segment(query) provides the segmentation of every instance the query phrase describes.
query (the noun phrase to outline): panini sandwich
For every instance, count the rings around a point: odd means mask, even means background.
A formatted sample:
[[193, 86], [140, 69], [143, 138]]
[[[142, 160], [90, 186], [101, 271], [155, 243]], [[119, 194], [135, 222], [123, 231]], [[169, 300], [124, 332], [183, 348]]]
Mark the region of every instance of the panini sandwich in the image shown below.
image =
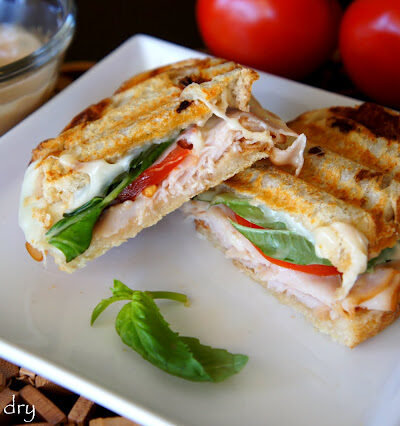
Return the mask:
[[298, 176], [264, 159], [210, 191], [202, 194], [182, 208], [195, 219], [196, 229], [223, 251], [241, 269], [272, 292], [282, 302], [292, 306], [304, 314], [320, 332], [328, 333], [336, 341], [351, 347], [376, 334], [396, 319], [400, 313], [400, 248], [399, 244], [400, 200], [400, 115], [375, 105], [366, 103], [358, 107], [339, 107], [307, 112], [288, 125], [295, 130], [306, 134], [307, 140], [302, 171]]
[[[85, 265], [88, 261], [131, 238], [144, 228], [150, 226], [194, 196], [218, 184], [262, 158], [270, 157], [277, 163], [291, 163], [299, 170], [302, 164], [302, 154], [305, 144], [305, 135], [299, 137], [274, 115], [265, 112], [251, 96], [252, 83], [258, 78], [257, 73], [232, 62], [209, 58], [184, 61], [137, 75], [123, 84], [114, 95], [91, 106], [75, 117], [59, 136], [42, 142], [33, 152], [31, 163], [26, 171], [22, 188], [19, 221], [26, 236], [28, 252], [39, 261], [49, 252], [61, 269], [70, 272]], [[274, 145], [288, 139], [294, 143], [281, 151]]]

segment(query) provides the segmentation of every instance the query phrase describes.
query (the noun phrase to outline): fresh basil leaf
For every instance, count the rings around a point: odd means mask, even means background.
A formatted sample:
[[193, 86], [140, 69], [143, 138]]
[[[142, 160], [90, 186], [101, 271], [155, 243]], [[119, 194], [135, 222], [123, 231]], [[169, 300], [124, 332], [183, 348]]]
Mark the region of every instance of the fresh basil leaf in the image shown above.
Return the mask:
[[134, 290], [132, 290], [127, 286], [120, 281], [116, 279], [114, 279], [114, 285], [111, 289], [113, 296], [120, 296], [125, 295], [130, 296], [127, 298], [130, 298], [134, 292]]
[[50, 235], [55, 234], [49, 238], [48, 242], [62, 251], [66, 258], [66, 262], [69, 262], [87, 250], [92, 239], [93, 228], [104, 208], [101, 202], [95, 205], [82, 211], [76, 215], [64, 218], [55, 225], [62, 230], [56, 232], [52, 227], [50, 230], [51, 231]]
[[193, 197], [194, 200], [208, 202], [210, 203], [214, 198], [216, 194], [216, 191], [212, 189], [210, 190], [209, 190], [197, 195], [198, 196]]
[[[95, 206], [103, 201], [103, 197], [95, 197], [91, 200], [90, 200], [86, 203], [80, 207], [70, 212], [63, 213], [63, 217], [66, 218], [70, 217], [77, 216], [84, 211], [89, 209], [90, 208]], [[52, 228], [54, 234], [62, 230], [60, 224], [58, 227], [54, 226]], [[47, 234], [49, 236], [51, 236], [50, 230]], [[60, 220], [57, 224], [59, 224], [64, 221]], [[67, 224], [68, 221], [63, 222]]]
[[267, 256], [292, 263], [300, 265], [318, 264], [325, 265], [331, 265], [330, 260], [321, 258], [316, 255], [314, 245], [304, 237], [291, 231], [286, 230], [256, 229], [243, 226], [231, 221], [232, 225]]
[[101, 300], [97, 306], [94, 309], [92, 313], [91, 318], [90, 325], [93, 325], [96, 320], [99, 316], [108, 306], [117, 301], [130, 300], [130, 297], [122, 296], [114, 296], [109, 298]]
[[241, 217], [261, 227], [272, 229], [287, 229], [286, 225], [282, 222], [277, 221], [272, 215], [268, 215], [268, 213], [260, 208], [257, 207], [250, 204], [249, 199], [238, 197], [231, 193], [220, 193], [213, 198], [210, 205], [224, 204]]
[[181, 339], [188, 347], [193, 354], [197, 361], [199, 361], [207, 373], [212, 379], [213, 382], [219, 382], [224, 380], [234, 374], [239, 372], [246, 364], [248, 360], [248, 356], [240, 354], [232, 354], [224, 349], [217, 349], [201, 344], [198, 339], [190, 337], [181, 337]]
[[143, 172], [154, 163], [165, 150], [171, 145], [173, 141], [169, 141], [162, 143], [152, 145], [131, 161], [129, 171], [119, 176], [109, 187], [104, 197], [95, 197], [87, 203], [71, 212], [65, 213], [63, 218], [50, 228], [46, 235], [49, 243], [61, 250], [65, 254], [67, 264], [87, 250], [91, 243], [94, 227], [104, 209], [110, 205], [127, 186], [131, 183]]
[[[114, 285], [111, 289], [113, 296], [109, 298], [102, 300], [94, 309], [92, 313], [91, 320], [91, 326], [95, 322], [99, 315], [111, 304], [118, 301], [127, 300], [131, 300], [133, 295], [136, 291], [132, 290], [120, 281], [114, 278]], [[181, 293], [164, 291], [147, 291], [146, 293], [153, 298], [165, 299], [177, 301], [188, 305], [189, 303], [187, 296]]]
[[178, 334], [172, 331], [169, 326], [160, 313], [159, 309], [151, 297], [142, 292], [135, 292], [133, 296], [133, 300], [122, 308], [116, 319], [116, 329], [123, 342], [129, 346], [154, 365], [171, 374], [191, 380], [198, 381], [210, 381], [211, 377], [207, 373], [201, 364], [195, 359], [185, 343], [182, 342]]
[[190, 337], [182, 337], [170, 329], [169, 324], [165, 321], [153, 299], [158, 298], [174, 300], [187, 304], [187, 297], [181, 293], [158, 291], [135, 291], [130, 289], [118, 280], [114, 280], [113, 297], [101, 301], [95, 308], [92, 314], [91, 321], [91, 326], [99, 315], [113, 302], [123, 300], [131, 300], [121, 310], [116, 319], [116, 329], [123, 342], [139, 353], [142, 357], [161, 369], [173, 375], [192, 381], [204, 381], [219, 382], [239, 372], [247, 363], [248, 357], [240, 354], [232, 354], [223, 349], [215, 349], [201, 344], [198, 339]]
[[186, 306], [189, 306], [189, 300], [187, 296], [181, 293], [165, 291], [145, 291], [145, 293], [151, 297], [153, 299], [164, 299], [173, 300], [182, 303]]
[[397, 245], [391, 248], [386, 248], [382, 250], [380, 254], [376, 257], [368, 261], [367, 268], [366, 272], [373, 272], [375, 267], [379, 265], [387, 262], [393, 260], [394, 256], [395, 253], [397, 249]]

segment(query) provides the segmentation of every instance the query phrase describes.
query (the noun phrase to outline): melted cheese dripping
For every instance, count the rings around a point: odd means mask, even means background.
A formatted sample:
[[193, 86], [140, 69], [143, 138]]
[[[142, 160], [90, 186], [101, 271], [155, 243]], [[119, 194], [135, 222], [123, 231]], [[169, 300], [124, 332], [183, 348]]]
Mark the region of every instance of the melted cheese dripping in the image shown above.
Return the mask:
[[343, 273], [342, 280], [342, 285], [337, 294], [337, 298], [342, 299], [346, 297], [360, 274], [366, 271], [368, 259], [368, 239], [354, 227], [346, 223], [339, 222], [335, 222], [329, 225], [317, 228], [314, 232], [316, 247], [316, 252], [318, 256], [329, 259], [338, 270]]
[[89, 177], [89, 184], [85, 186], [74, 194], [73, 200], [69, 207], [69, 210], [73, 210], [83, 205], [94, 197], [103, 195], [110, 183], [120, 174], [128, 170], [132, 159], [139, 154], [139, 150], [135, 150], [134, 152], [124, 157], [115, 163], [110, 163], [103, 160], [98, 160], [87, 162], [79, 162], [76, 158], [69, 154], [64, 154], [59, 157], [59, 161], [63, 166], [88, 175]]
[[44, 232], [44, 228], [43, 223], [36, 218], [35, 210], [45, 207], [45, 201], [41, 196], [40, 184], [42, 172], [39, 166], [37, 168], [38, 160], [30, 164], [26, 170], [22, 186], [20, 199], [19, 218], [18, 216], [19, 224], [25, 234], [26, 240], [33, 245], [37, 244]]

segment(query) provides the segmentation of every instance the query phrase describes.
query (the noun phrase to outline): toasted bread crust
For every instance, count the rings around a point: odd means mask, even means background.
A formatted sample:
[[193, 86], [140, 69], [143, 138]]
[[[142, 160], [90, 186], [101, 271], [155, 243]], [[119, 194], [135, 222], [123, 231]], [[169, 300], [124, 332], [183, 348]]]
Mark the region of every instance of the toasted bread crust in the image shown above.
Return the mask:
[[[400, 237], [400, 137], [400, 114], [369, 104], [364, 104], [359, 107], [335, 107], [307, 112], [290, 122], [289, 126], [298, 133], [305, 133], [307, 137], [307, 146], [304, 152], [304, 164], [300, 176], [295, 176], [290, 172], [274, 166], [268, 161], [264, 161], [224, 182], [225, 187], [237, 193], [252, 197], [274, 210], [282, 210], [290, 214], [312, 231], [317, 227], [327, 225], [335, 221], [343, 222], [351, 224], [369, 239], [369, 257], [375, 257], [385, 248], [394, 246]], [[388, 119], [388, 130], [378, 123], [379, 119]]]
[[[314, 309], [310, 308], [301, 302], [294, 296], [272, 290], [265, 281], [261, 279], [254, 271], [239, 261], [234, 260], [233, 264], [255, 281], [259, 283], [278, 299], [281, 303], [292, 307], [302, 314], [307, 320], [311, 322], [318, 331], [328, 335], [334, 340], [343, 345], [353, 348], [365, 340], [374, 336], [391, 324], [400, 316], [400, 304], [394, 312], [386, 312], [374, 310], [357, 309], [353, 315], [341, 316], [333, 319], [328, 315], [322, 315]], [[217, 248], [225, 253], [225, 250], [211, 231], [203, 221], [196, 219], [196, 230], [203, 235]]]
[[33, 150], [32, 161], [45, 160], [49, 155], [58, 156], [65, 153], [74, 155], [81, 162], [102, 159], [113, 162], [124, 156], [135, 147], [154, 141], [168, 139], [178, 130], [207, 119], [212, 113], [205, 104], [199, 101], [191, 102], [187, 109], [179, 111], [179, 105], [185, 99], [186, 87], [181, 81], [190, 79], [191, 84], [197, 86], [208, 100], [217, 100], [225, 88], [236, 86], [239, 88], [234, 100], [237, 104], [231, 106], [240, 108], [243, 104], [242, 98], [251, 96], [246, 93], [258, 76], [255, 72], [232, 62], [214, 58], [208, 58], [203, 60], [193, 59], [170, 65], [140, 74], [122, 85], [113, 96], [90, 106], [76, 116], [58, 137], [44, 141]]
[[289, 123], [293, 130], [305, 132], [309, 140], [338, 154], [362, 165], [369, 169], [385, 173], [400, 180], [400, 114], [379, 106], [368, 103], [357, 107], [334, 107], [306, 112]]
[[[223, 60], [209, 58], [205, 60], [189, 60], [144, 73], [134, 78], [117, 94], [89, 107], [75, 117], [65, 130], [56, 138], [44, 141], [34, 150], [32, 159], [43, 172], [43, 199], [46, 203], [37, 214], [40, 221], [47, 227], [49, 220], [54, 222], [61, 219], [51, 206], [57, 206], [58, 212], [66, 210], [73, 194], [88, 184], [88, 175], [80, 171], [83, 164], [90, 161], [100, 160], [113, 163], [129, 154], [136, 148], [176, 138], [180, 131], [196, 123], [202, 123], [213, 114], [204, 102], [186, 98], [193, 97], [193, 92], [198, 93], [208, 101], [217, 103], [225, 92], [229, 93], [229, 107], [246, 109], [251, 93], [251, 85], [258, 75], [253, 71]], [[71, 167], [58, 159], [62, 156], [72, 160], [78, 167]], [[201, 75], [204, 82], [199, 84], [192, 81], [196, 75]], [[190, 78], [191, 83], [186, 86], [179, 85], [181, 80]], [[248, 149], [244, 145], [243, 152]]]
[[318, 227], [327, 225], [333, 221], [346, 222], [350, 221], [358, 230], [366, 235], [371, 243], [375, 243], [377, 237], [375, 224], [372, 216], [365, 210], [351, 204], [348, 204], [332, 195], [288, 172], [263, 161], [224, 182], [223, 187], [231, 190], [238, 194], [250, 197], [275, 210], [281, 210], [289, 214], [302, 223], [311, 231]]

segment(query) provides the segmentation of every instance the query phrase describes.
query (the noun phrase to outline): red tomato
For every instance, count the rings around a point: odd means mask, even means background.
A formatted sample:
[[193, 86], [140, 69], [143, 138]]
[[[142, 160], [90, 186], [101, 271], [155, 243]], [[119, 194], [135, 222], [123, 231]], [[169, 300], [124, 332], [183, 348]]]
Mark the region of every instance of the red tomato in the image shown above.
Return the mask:
[[169, 153], [163, 161], [148, 168], [144, 172], [121, 192], [117, 198], [117, 202], [123, 202], [127, 200], [133, 200], [147, 187], [160, 184], [169, 174], [173, 169], [183, 161], [190, 152], [191, 149], [183, 148], [181, 146], [177, 145], [175, 149]]
[[375, 100], [396, 107], [400, 107], [400, 0], [356, 0], [345, 13], [340, 30], [340, 47], [345, 67], [351, 78], [360, 89]]
[[205, 42], [213, 54], [233, 60], [260, 69], [276, 74], [292, 78], [300, 78], [317, 68], [329, 56], [336, 44], [341, 9], [337, 0], [197, 0], [197, 19], [200, 31]]
[[248, 221], [242, 217], [234, 213], [236, 222], [240, 225], [256, 229], [264, 229], [264, 228], [253, 223]]
[[[273, 258], [266, 255], [256, 246], [253, 246], [258, 250], [262, 256], [272, 263], [282, 267], [307, 273], [320, 276], [327, 276], [338, 275], [339, 273], [336, 267], [332, 266], [313, 264], [315, 265], [299, 265], [284, 261]], [[235, 219], [238, 224], [248, 227], [256, 229], [263, 229], [263, 228], [248, 221], [235, 213]]]

